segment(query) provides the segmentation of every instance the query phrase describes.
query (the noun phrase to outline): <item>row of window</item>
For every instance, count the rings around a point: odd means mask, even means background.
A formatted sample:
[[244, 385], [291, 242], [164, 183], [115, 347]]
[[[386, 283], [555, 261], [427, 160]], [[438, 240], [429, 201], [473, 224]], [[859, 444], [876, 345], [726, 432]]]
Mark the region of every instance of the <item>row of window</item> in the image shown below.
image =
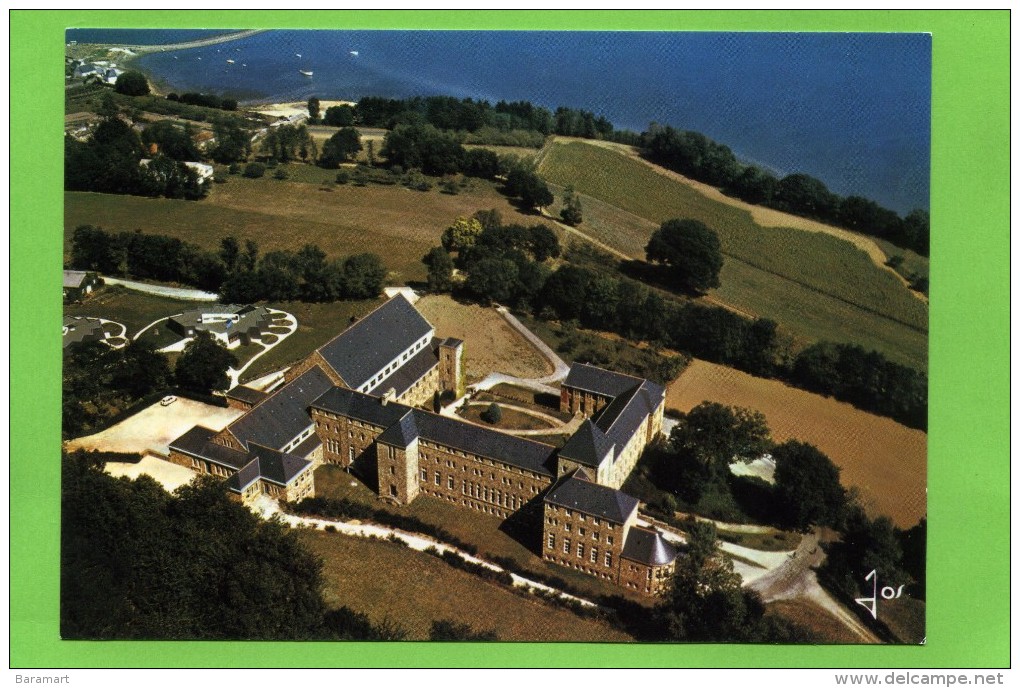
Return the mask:
[[[589, 547], [588, 552], [590, 562], [597, 564], [599, 557], [599, 550], [595, 547]], [[584, 543], [578, 542], [576, 546], [576, 557], [581, 559], [585, 558], [585, 547]], [[547, 537], [547, 547], [550, 551], [556, 548], [556, 535], [551, 533]], [[562, 550], [564, 554], [570, 554], [572, 542], [570, 538], [564, 538]], [[607, 567], [612, 566], [612, 552], [604, 552], [603, 566]]]

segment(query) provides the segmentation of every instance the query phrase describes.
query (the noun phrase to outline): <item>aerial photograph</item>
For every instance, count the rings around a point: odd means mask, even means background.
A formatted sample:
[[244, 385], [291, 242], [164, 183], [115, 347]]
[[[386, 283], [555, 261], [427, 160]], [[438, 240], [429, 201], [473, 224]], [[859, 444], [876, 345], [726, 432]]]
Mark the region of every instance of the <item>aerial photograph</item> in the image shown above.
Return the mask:
[[932, 36], [920, 33], [805, 33], [244, 29], [68, 29], [65, 33], [60, 635], [65, 640], [397, 641], [920, 645], [926, 642], [930, 172]]

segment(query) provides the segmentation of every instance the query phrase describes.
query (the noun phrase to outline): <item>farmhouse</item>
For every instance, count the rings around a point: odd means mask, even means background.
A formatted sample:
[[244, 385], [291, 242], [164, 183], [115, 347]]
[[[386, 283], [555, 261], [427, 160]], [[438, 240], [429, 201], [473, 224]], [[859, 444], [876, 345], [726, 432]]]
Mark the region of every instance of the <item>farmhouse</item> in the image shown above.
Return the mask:
[[272, 323], [272, 315], [264, 306], [217, 305], [203, 309], [193, 310], [168, 318], [167, 327], [183, 337], [193, 337], [199, 332], [206, 332], [212, 335], [215, 340], [230, 348], [260, 339], [269, 329]]
[[292, 500], [314, 495], [313, 468], [325, 462], [345, 467], [375, 487], [381, 499], [407, 505], [423, 494], [474, 511], [530, 524], [535, 535], [535, 547], [546, 559], [646, 594], [656, 594], [671, 570], [678, 553], [656, 533], [636, 525], [638, 500], [618, 490], [643, 449], [660, 431], [666, 391], [653, 382], [576, 364], [565, 382], [561, 403], [572, 409], [574, 399], [585, 400], [575, 411], [589, 417], [561, 449], [427, 410], [443, 391], [462, 392], [463, 342], [436, 338], [434, 329], [403, 295], [396, 295], [288, 371], [283, 387], [266, 397], [242, 392], [234, 403], [250, 405], [248, 412], [218, 433], [198, 426], [170, 444], [170, 460], [197, 470], [223, 476], [232, 495], [248, 504], [260, 494]]
[[65, 302], [78, 302], [82, 301], [89, 296], [99, 283], [99, 278], [97, 272], [87, 271], [63, 270], [63, 297]]

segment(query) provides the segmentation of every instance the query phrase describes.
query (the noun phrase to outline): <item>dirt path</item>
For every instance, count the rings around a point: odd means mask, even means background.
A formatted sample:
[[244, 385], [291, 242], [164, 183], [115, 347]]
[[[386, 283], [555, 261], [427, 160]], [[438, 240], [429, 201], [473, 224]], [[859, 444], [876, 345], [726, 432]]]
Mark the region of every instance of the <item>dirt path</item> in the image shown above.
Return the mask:
[[769, 228], [790, 228], [818, 233], [825, 233], [850, 243], [865, 252], [877, 267], [894, 275], [908, 290], [916, 298], [928, 304], [928, 299], [925, 295], [910, 288], [910, 282], [898, 272], [885, 264], [889, 257], [875, 241], [866, 235], [762, 206], [751, 204], [723, 193], [716, 187], [692, 179], [678, 173], [657, 165], [643, 158], [636, 147], [612, 142], [560, 137], [555, 137], [546, 147], [557, 141], [571, 142], [578, 141], [618, 152], [641, 162], [659, 174], [690, 187], [711, 199], [749, 212], [758, 225]]
[[266, 29], [256, 29], [230, 33], [192, 41], [169, 44], [145, 45], [119, 44], [111, 44], [107, 47], [113, 48], [117, 47], [130, 50], [137, 54], [179, 50], [209, 46], [243, 39], [266, 31]]

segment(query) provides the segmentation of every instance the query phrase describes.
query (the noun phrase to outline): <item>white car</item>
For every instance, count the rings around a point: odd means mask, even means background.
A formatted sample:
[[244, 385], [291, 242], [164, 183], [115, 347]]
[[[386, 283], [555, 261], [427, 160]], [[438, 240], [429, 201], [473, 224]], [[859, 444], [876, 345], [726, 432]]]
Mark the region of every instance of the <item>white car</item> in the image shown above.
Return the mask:
[[169, 406], [177, 401], [177, 396], [169, 395], [165, 397], [160, 401], [161, 406]]

